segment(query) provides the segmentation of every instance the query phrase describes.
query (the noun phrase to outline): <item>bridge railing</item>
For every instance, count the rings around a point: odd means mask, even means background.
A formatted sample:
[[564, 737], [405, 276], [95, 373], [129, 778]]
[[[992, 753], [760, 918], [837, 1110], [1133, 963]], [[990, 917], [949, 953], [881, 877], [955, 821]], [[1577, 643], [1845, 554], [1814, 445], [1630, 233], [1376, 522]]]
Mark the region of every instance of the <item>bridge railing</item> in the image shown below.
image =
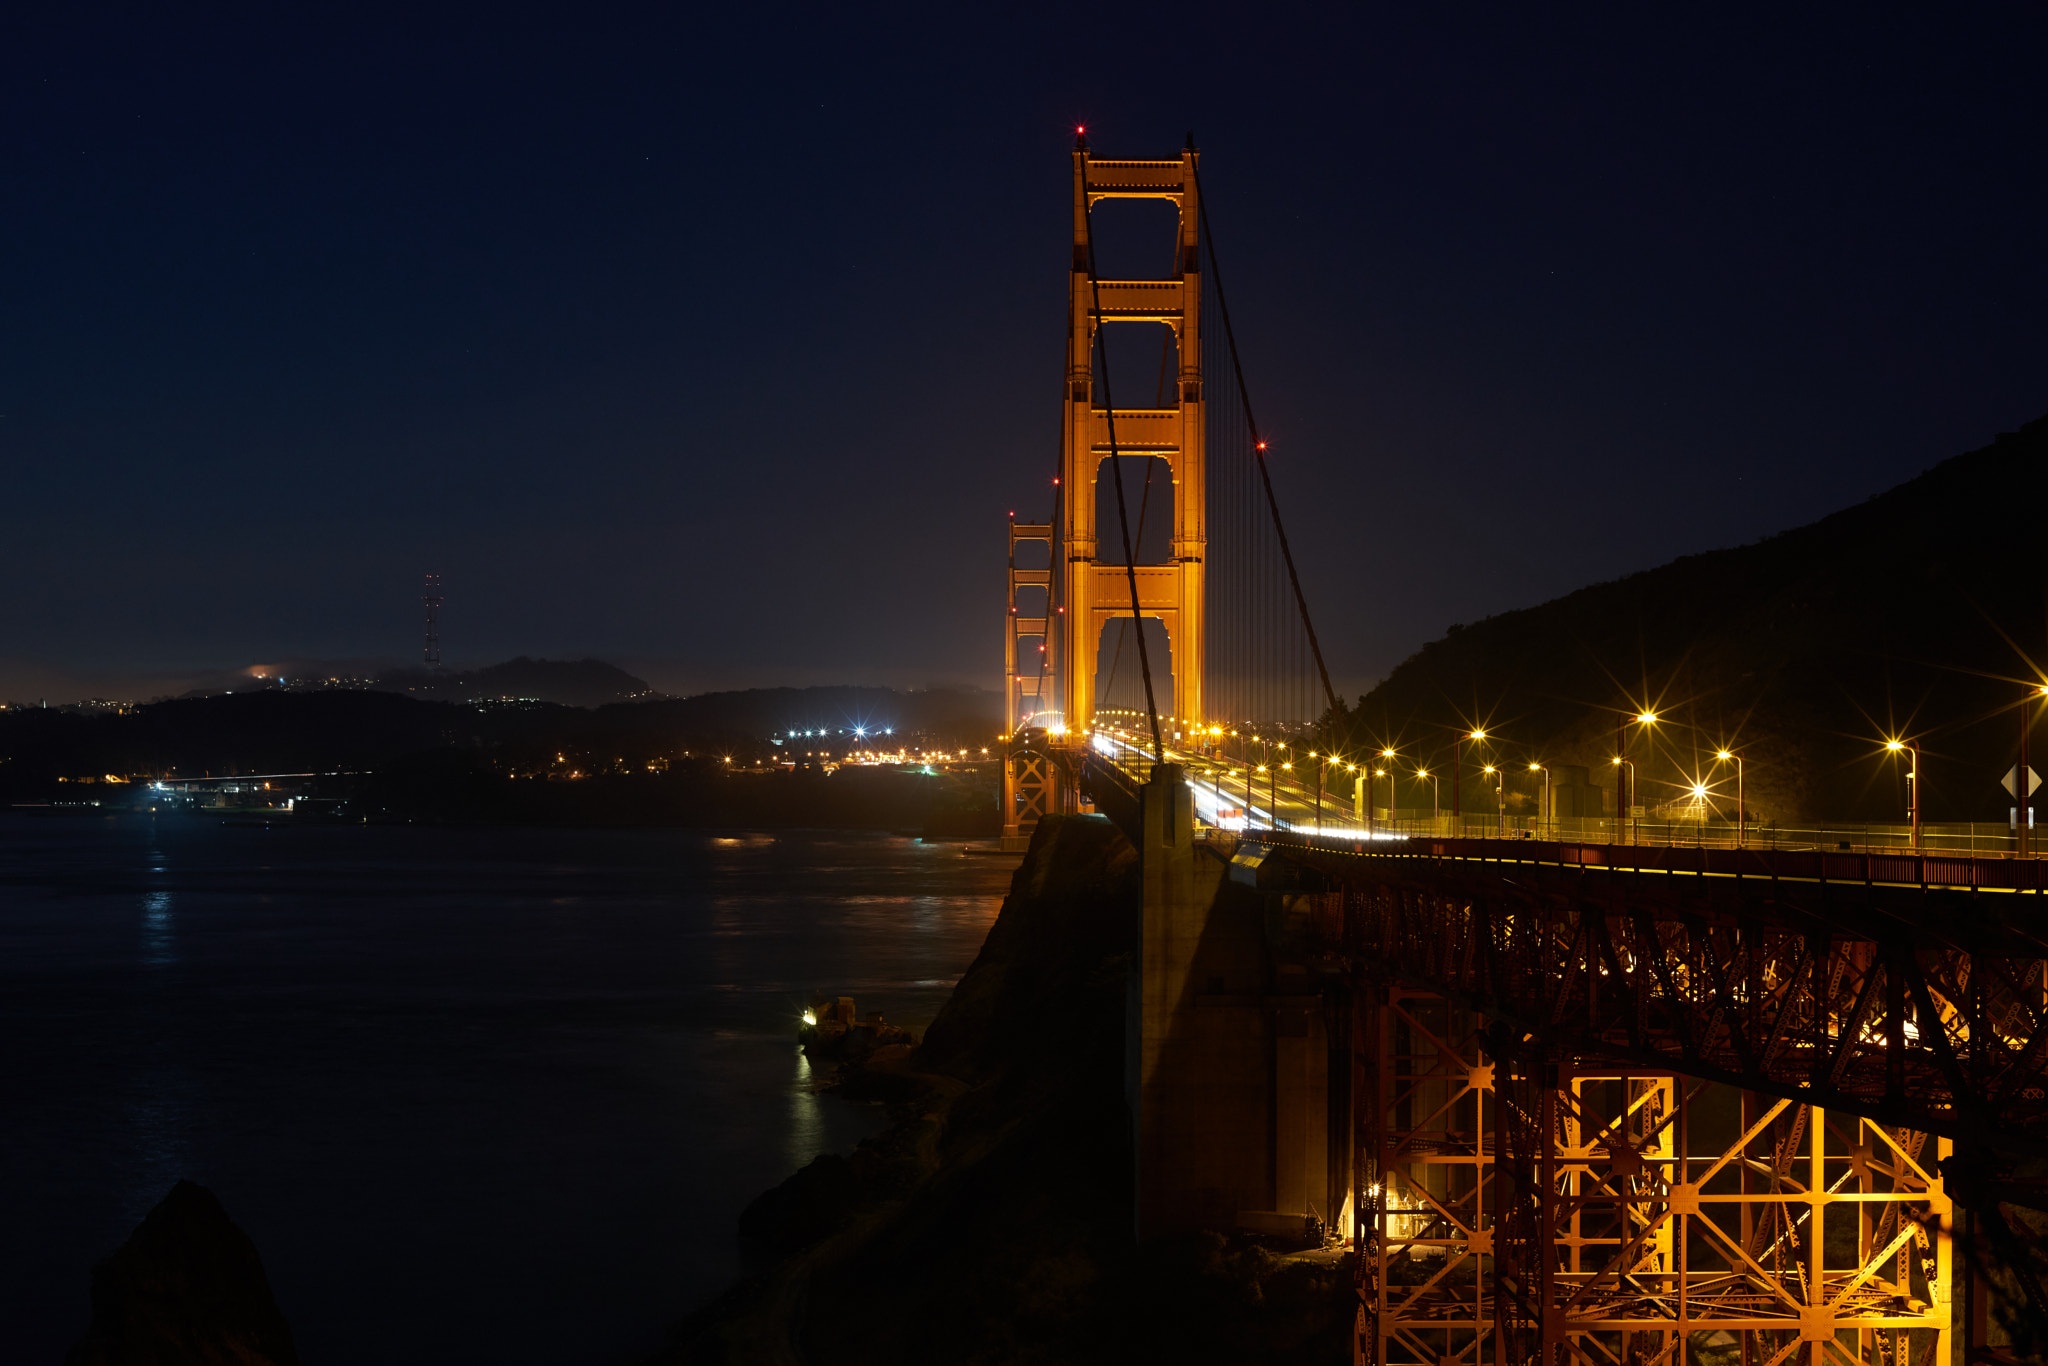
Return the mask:
[[2048, 862], [2037, 859], [1863, 848], [1763, 846], [1752, 844], [1739, 849], [1696, 844], [1658, 845], [1494, 838], [1419, 837], [1396, 841], [1366, 841], [1295, 831], [1256, 834], [1255, 838], [1274, 844], [1347, 851], [1375, 859], [1427, 861], [1448, 860], [1477, 863], [1648, 872], [1701, 876], [2040, 893], [2048, 890]]
[[[1549, 822], [1533, 817], [1465, 814], [1461, 817], [1395, 814], [1391, 819], [1381, 807], [1372, 826], [1377, 831], [1416, 837], [1547, 839], [1589, 844], [1627, 844], [1674, 847], [1820, 849], [1862, 851], [1913, 850], [1912, 826], [1850, 823], [1784, 826], [1747, 824], [1739, 838], [1733, 822], [1654, 819], [1564, 818]], [[1992, 857], [2014, 857], [2017, 841], [2009, 825], [1987, 822], [1923, 824], [1920, 849], [1923, 853]]]

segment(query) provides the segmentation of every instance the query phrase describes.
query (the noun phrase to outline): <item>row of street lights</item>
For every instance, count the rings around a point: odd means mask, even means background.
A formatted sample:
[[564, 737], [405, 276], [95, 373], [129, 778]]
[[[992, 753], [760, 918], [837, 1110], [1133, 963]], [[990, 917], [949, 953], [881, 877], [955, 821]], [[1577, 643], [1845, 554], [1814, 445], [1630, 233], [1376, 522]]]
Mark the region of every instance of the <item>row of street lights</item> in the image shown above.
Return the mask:
[[[1635, 762], [1627, 756], [1627, 718], [1617, 720], [1617, 753], [1611, 762], [1617, 771], [1616, 807], [1617, 829], [1625, 818], [1633, 831], [1633, 797], [1636, 790]], [[1482, 742], [1492, 737], [1482, 727], [1460, 733], [1454, 743], [1453, 778], [1453, 820], [1462, 824], [1462, 750], [1464, 742]], [[1737, 846], [1745, 843], [1746, 825], [1744, 760], [1741, 753], [1725, 748], [1715, 751], [1715, 762], [1736, 764]], [[1487, 763], [1480, 771], [1494, 782], [1498, 831], [1505, 834], [1505, 773], [1502, 767]], [[1373, 829], [1377, 777], [1393, 777], [1391, 767], [1374, 769], [1368, 762], [1364, 807], [1368, 833]], [[1552, 815], [1553, 777], [1548, 765], [1532, 760], [1526, 769], [1541, 776], [1543, 786], [1542, 819], [1548, 822]], [[1414, 777], [1433, 781], [1432, 820], [1440, 819], [1440, 775], [1418, 767]], [[1632, 719], [1645, 727], [1656, 725], [1659, 718], [1655, 712], [1643, 711]], [[1397, 751], [1390, 747], [1381, 749], [1378, 757], [1389, 762], [1398, 758]], [[1392, 780], [1389, 785], [1389, 812], [1397, 803]], [[1694, 784], [1693, 793], [1697, 798], [1706, 796], [1705, 784]], [[1355, 772], [1358, 766], [1350, 763], [1346, 766]]]
[[[2048, 685], [2031, 685], [2019, 707], [2018, 757], [2013, 773], [2015, 852], [2023, 857], [2029, 853], [2031, 828], [2029, 749], [2033, 715], [2029, 704], [2048, 696]], [[1922, 846], [1922, 826], [1919, 778], [1920, 759], [1916, 740], [1893, 738], [1885, 742], [1885, 749], [1893, 754], [1906, 753], [1910, 766], [1907, 774], [1913, 847], [1917, 852]]]
[[[1636, 763], [1628, 754], [1631, 721], [1647, 730], [1660, 720], [1655, 711], [1645, 710], [1631, 717], [1623, 713], [1616, 720], [1616, 752], [1611, 762], [1616, 771], [1616, 828], [1633, 836]], [[2027, 703], [2048, 697], [2048, 685], [2034, 685], [2021, 706], [2018, 762], [2014, 770], [2017, 852], [2027, 854], [2029, 844], [2029, 737], [2032, 715]], [[1278, 773], [1292, 770], [1291, 758], [1276, 765], [1271, 762], [1276, 742], [1247, 734], [1244, 738], [1245, 819], [1248, 827], [1254, 792], [1254, 772], [1267, 775], [1269, 808], [1277, 806]], [[1918, 745], [1913, 739], [1894, 738], [1884, 742], [1887, 752], [1907, 755], [1912, 847], [1917, 851], [1923, 845]], [[1389, 778], [1389, 812], [1396, 804], [1394, 761], [1400, 757], [1393, 747], [1384, 747], [1377, 756], [1389, 766], [1376, 768], [1368, 758], [1362, 775], [1364, 816], [1368, 833], [1373, 831], [1377, 778]], [[1743, 752], [1721, 747], [1712, 755], [1715, 763], [1736, 765], [1736, 846], [1746, 843], [1745, 766]], [[1491, 738], [1484, 728], [1458, 734], [1454, 743], [1452, 820], [1462, 825], [1462, 753], [1465, 742], [1481, 743]], [[1311, 750], [1307, 756], [1317, 761], [1315, 805], [1317, 829], [1320, 825], [1327, 768], [1334, 764], [1356, 774], [1361, 767], [1335, 754]], [[1505, 834], [1505, 772], [1500, 766], [1485, 764], [1480, 771], [1495, 783], [1497, 830]], [[1542, 774], [1544, 821], [1552, 820], [1552, 773], [1545, 764], [1531, 761], [1527, 770]], [[1414, 777], [1432, 782], [1432, 821], [1441, 817], [1441, 775], [1418, 766]], [[1195, 726], [1194, 735], [1210, 737], [1220, 748], [1225, 738], [1240, 738], [1239, 731]], [[1248, 744], [1264, 744], [1268, 763], [1253, 765]], [[1707, 796], [1706, 784], [1695, 782], [1691, 794], [1700, 800]], [[1277, 743], [1282, 754], [1291, 756], [1291, 745]]]

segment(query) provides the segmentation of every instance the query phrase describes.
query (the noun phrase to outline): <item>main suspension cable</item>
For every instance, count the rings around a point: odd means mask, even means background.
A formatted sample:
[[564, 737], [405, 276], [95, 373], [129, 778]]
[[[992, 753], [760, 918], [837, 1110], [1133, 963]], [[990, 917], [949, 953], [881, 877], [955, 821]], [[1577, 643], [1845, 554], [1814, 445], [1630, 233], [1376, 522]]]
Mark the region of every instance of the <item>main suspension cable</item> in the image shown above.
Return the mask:
[[1093, 208], [1084, 174], [1083, 186], [1089, 275], [1094, 318], [1094, 331], [1090, 349], [1100, 356], [1106, 421], [1132, 613], [1156, 762], [1163, 765], [1165, 758], [1145, 640], [1118, 443], [1115, 432], [1115, 410], [1111, 385], [1092, 222]]
[[[1175, 339], [1171, 329], [1166, 328], [1162, 337], [1160, 372], [1155, 385], [1155, 410], [1165, 409], [1165, 392], [1169, 363], [1173, 355]], [[1148, 459], [1146, 475], [1142, 491], [1136, 541], [1139, 548], [1144, 547], [1150, 496], [1158, 461]], [[1120, 630], [1108, 677], [1101, 688], [1103, 697], [1110, 696], [1118, 676], [1125, 643], [1125, 634]], [[1179, 699], [1176, 695], [1176, 715], [1179, 711]], [[1175, 260], [1178, 261], [1178, 247], [1176, 243]]]

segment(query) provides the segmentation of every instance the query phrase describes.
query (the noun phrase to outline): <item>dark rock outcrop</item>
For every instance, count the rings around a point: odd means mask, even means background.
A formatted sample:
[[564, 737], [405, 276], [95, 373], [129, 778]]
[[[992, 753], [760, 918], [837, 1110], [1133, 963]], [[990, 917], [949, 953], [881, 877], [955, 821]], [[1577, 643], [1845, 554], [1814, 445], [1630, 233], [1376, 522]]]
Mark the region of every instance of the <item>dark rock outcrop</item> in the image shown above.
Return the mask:
[[1136, 944], [1139, 895], [1136, 852], [1104, 818], [1055, 817], [1044, 822], [978, 957], [903, 1069], [916, 1097], [895, 1106], [893, 1127], [844, 1158], [822, 1157], [750, 1206], [741, 1222], [750, 1278], [679, 1326], [660, 1364], [831, 1362], [838, 1366], [910, 1362], [1039, 1363], [1181, 1362], [1292, 1363], [1344, 1359], [1353, 1306], [1341, 1266], [1288, 1260], [1219, 1234], [1140, 1247], [1134, 1240], [1133, 1146], [1124, 1085], [1127, 986]]
[[274, 1300], [257, 1248], [208, 1189], [181, 1179], [119, 1249], [93, 1269], [91, 1325], [66, 1358], [66, 1366], [297, 1366], [299, 1360], [289, 1327]]

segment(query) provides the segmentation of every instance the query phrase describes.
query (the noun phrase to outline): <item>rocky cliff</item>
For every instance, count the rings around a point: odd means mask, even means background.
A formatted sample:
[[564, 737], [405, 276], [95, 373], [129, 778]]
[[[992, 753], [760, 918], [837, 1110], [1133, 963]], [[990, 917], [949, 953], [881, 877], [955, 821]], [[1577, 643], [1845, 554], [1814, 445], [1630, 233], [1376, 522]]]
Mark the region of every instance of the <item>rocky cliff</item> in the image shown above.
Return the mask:
[[679, 1326], [660, 1363], [823, 1362], [844, 1366], [925, 1361], [1008, 1363], [1162, 1360], [1290, 1363], [1343, 1360], [1352, 1306], [1340, 1267], [1292, 1260], [1216, 1235], [1140, 1247], [1133, 1239], [1133, 1150], [1124, 1083], [1125, 1009], [1138, 912], [1136, 853], [1105, 819], [1070, 817], [1043, 822], [982, 951], [903, 1069], [892, 1128], [848, 1157], [824, 1156], [757, 1201], [744, 1215], [740, 1238], [752, 1272], [742, 1284]]

